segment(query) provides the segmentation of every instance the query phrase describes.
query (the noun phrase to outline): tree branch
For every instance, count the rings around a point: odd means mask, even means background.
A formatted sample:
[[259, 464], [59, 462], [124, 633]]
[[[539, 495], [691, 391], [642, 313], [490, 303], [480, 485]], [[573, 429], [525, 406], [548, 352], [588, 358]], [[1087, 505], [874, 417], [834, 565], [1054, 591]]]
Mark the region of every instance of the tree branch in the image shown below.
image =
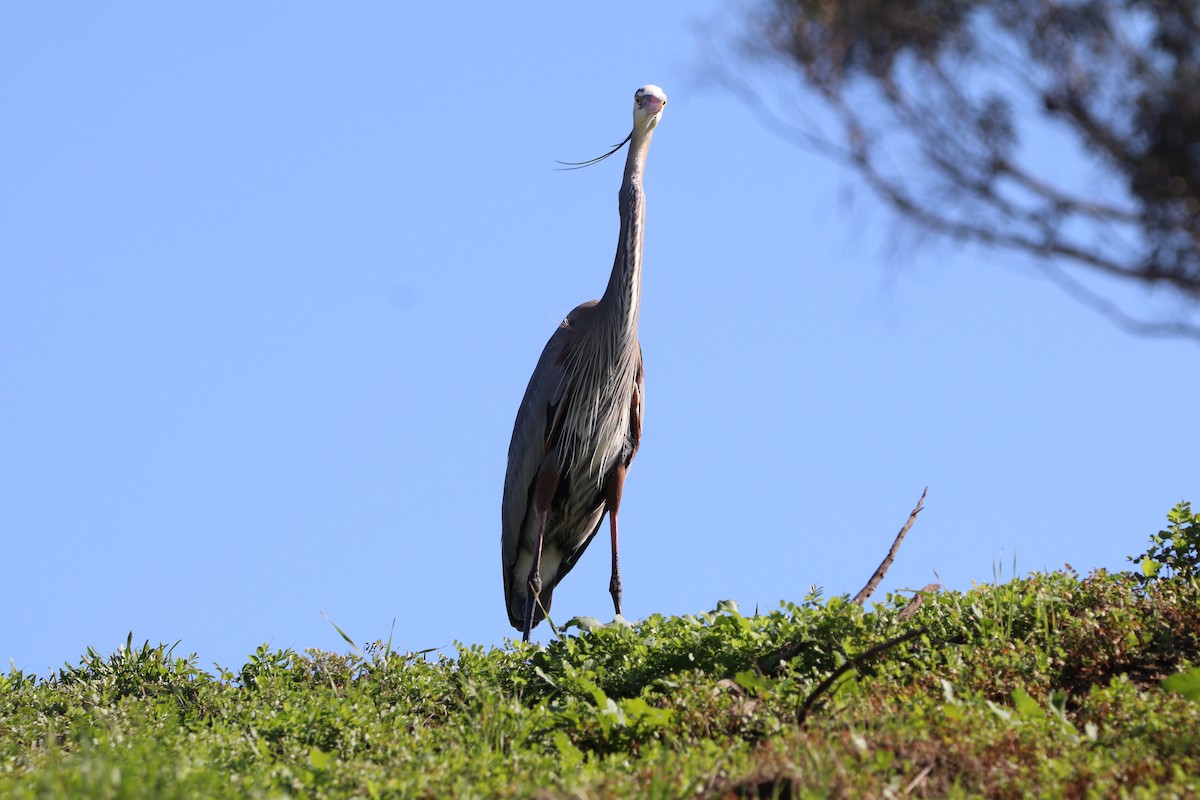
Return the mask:
[[1149, 322], [1133, 318], [1107, 299], [1097, 294], [1052, 264], [1042, 265], [1042, 272], [1051, 281], [1078, 302], [1107, 318], [1114, 324], [1128, 332], [1139, 335], [1158, 337], [1182, 337], [1200, 340], [1200, 326], [1184, 322]]
[[861, 665], [872, 658], [898, 645], [928, 633], [927, 627], [923, 626], [871, 647], [845, 662], [828, 676], [808, 695], [797, 714], [797, 725], [803, 726], [811, 710], [815, 704], [834, 684], [840, 676], [852, 669], [856, 669]]
[[890, 567], [903, 540], [915, 521], [917, 516], [923, 508], [923, 504], [927, 493], [927, 486], [907, 520], [897, 535], [888, 553], [862, 590], [854, 597], [852, 602], [861, 606], [874, 592]]
[[912, 618], [923, 604], [926, 598], [940, 590], [940, 584], [932, 583], [927, 585], [920, 590], [912, 597], [907, 605], [902, 609], [898, 615], [898, 619], [902, 621], [906, 621]]
[[[1192, 152], [1200, 126], [1192, 109], [1198, 60], [1189, 37], [1200, 25], [1194, 3], [1147, 5], [1098, 0], [1073, 5], [1054, 0], [985, 0], [981, 3], [932, 0], [926, 15], [900, 12], [885, 0], [762, 0], [766, 13], [758, 16], [746, 41], [747, 53], [781, 55], [791, 69], [839, 118], [843, 131], [835, 140], [811, 134], [807, 115], [801, 111], [799, 126], [786, 122], [741, 81], [720, 75], [772, 133], [855, 169], [875, 194], [917, 228], [940, 237], [1025, 254], [1057, 270], [1050, 274], [1060, 288], [1128, 331], [1149, 335], [1197, 337], [1194, 313], [1200, 308], [1200, 241], [1194, 208], [1197, 195], [1187, 187], [1195, 170]], [[1107, 299], [1071, 281], [1093, 272], [1109, 275], [1124, 283], [1164, 288], [1184, 300], [1164, 322], [1142, 322]], [[1027, 132], [1047, 125], [1075, 141], [1077, 153], [1087, 155], [1103, 180], [1094, 186], [1040, 167], [1037, 154], [1019, 146]], [[1174, 117], [1154, 104], [1180, 97]], [[938, 24], [924, 24], [931, 13]]]
[[1070, 196], [1039, 180], [1031, 175], [1010, 159], [1001, 159], [995, 162], [995, 168], [1000, 174], [1008, 176], [1015, 182], [1035, 194], [1058, 206], [1069, 208], [1084, 216], [1101, 217], [1124, 223], [1136, 223], [1141, 220], [1135, 212], [1096, 201]]

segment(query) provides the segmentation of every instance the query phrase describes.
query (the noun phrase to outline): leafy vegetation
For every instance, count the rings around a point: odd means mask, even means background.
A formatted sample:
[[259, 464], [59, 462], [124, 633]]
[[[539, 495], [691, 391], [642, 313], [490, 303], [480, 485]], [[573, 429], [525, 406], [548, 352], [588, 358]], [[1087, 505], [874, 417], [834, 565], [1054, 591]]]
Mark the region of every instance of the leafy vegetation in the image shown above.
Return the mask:
[[[1170, 577], [1063, 570], [955, 592], [927, 593], [919, 607], [895, 594], [867, 611], [842, 596], [823, 599], [818, 592], [768, 613], [745, 617], [728, 601], [710, 613], [610, 625], [563, 636], [544, 649], [514, 643], [502, 649], [460, 645], [455, 658], [399, 653], [383, 642], [344, 654], [259, 648], [240, 669], [206, 672], [172, 646], [126, 643], [107, 656], [89, 648], [79, 662], [43, 679], [14, 670], [0, 677], [0, 797], [551, 797], [1106, 796], [1157, 797], [1200, 793], [1200, 583], [1163, 541], [1154, 539], [1146, 556]], [[1179, 508], [1172, 512], [1173, 532], [1195, 527]], [[827, 689], [816, 687], [849, 664]]]
[[1189, 502], [1181, 502], [1168, 513], [1168, 527], [1151, 537], [1151, 544], [1146, 552], [1138, 556], [1131, 556], [1130, 560], [1140, 565], [1144, 576], [1155, 579], [1165, 568], [1166, 574], [1189, 578], [1200, 578], [1200, 518], [1193, 514]]

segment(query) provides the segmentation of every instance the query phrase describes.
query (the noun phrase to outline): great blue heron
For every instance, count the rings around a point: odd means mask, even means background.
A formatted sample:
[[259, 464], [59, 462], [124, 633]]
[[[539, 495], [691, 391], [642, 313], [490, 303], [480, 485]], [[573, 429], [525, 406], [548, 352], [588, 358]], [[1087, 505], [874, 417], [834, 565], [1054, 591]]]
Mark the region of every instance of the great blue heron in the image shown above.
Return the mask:
[[603, 159], [630, 143], [619, 199], [620, 229], [614, 265], [603, 297], [577, 306], [563, 320], [546, 345], [529, 382], [515, 421], [508, 457], [502, 508], [502, 555], [505, 597], [510, 622], [528, 642], [531, 630], [549, 610], [554, 587], [572, 569], [597, 532], [606, 511], [609, 515], [612, 551], [610, 590], [616, 615], [621, 617], [622, 599], [618, 557], [618, 511], [626, 472], [639, 446], [644, 398], [642, 355], [638, 339], [645, 207], [642, 179], [651, 139], [668, 99], [661, 88], [649, 84], [635, 91], [632, 133], [605, 156], [569, 166], [584, 166]]

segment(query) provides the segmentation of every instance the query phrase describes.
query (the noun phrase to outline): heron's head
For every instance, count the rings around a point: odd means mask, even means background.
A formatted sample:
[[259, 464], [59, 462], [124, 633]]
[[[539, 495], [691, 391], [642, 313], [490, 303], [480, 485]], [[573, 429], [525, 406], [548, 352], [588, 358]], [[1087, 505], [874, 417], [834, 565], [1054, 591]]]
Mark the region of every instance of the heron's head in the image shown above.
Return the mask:
[[663, 89], [655, 85], [646, 85], [636, 90], [634, 98], [634, 134], [641, 133], [649, 133], [657, 124], [667, 103], [667, 97]]
[[627, 137], [607, 152], [597, 157], [579, 162], [557, 162], [566, 170], [580, 169], [600, 162], [614, 154], [636, 137], [639, 143], [645, 144], [648, 136], [658, 124], [667, 101], [666, 93], [657, 85], [646, 85], [636, 90], [634, 100], [634, 122], [633, 129]]

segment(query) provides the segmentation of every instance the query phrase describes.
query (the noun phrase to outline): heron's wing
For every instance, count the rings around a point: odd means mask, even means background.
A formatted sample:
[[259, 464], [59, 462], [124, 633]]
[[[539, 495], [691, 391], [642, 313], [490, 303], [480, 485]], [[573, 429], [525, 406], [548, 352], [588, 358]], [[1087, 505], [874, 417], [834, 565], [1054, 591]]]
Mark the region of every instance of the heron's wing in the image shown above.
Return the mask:
[[[634, 387], [631, 400], [630, 427], [628, 434], [630, 449], [624, 460], [624, 465], [628, 467], [636, 453], [640, 443], [644, 406], [644, 374], [642, 354], [639, 342], [638, 360], [635, 372]], [[557, 580], [561, 581], [574, 567], [597, 533], [602, 522], [603, 516], [607, 509], [603, 503], [595, 511], [590, 522], [591, 533], [577, 548], [565, 555], [557, 574]]]
[[590, 312], [596, 301], [589, 301], [573, 310], [549, 339], [531, 377], [517, 414], [510, 444], [502, 505], [502, 554], [505, 594], [511, 602], [513, 587], [513, 571], [519, 556], [524, 524], [533, 502], [533, 495], [538, 473], [546, 457], [556, 447], [570, 399], [570, 350], [575, 328]]

